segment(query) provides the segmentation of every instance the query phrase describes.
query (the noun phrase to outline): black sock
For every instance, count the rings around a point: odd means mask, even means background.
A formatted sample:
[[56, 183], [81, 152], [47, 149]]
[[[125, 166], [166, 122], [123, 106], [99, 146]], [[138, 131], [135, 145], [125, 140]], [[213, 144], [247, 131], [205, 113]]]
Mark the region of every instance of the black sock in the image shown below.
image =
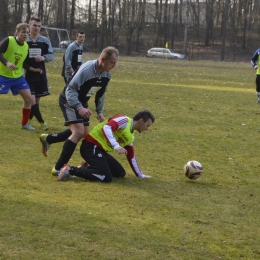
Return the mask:
[[63, 142], [67, 140], [72, 133], [70, 129], [69, 128], [67, 129], [62, 132], [57, 133], [53, 134], [49, 134], [46, 139], [46, 141], [50, 144], [61, 142]]
[[62, 153], [61, 153], [60, 157], [56, 163], [55, 168], [56, 170], [60, 170], [64, 165], [68, 163], [77, 145], [78, 144], [73, 142], [69, 139], [67, 139], [64, 144], [63, 147]]
[[41, 114], [39, 107], [39, 106], [37, 103], [31, 107], [31, 110], [30, 119], [34, 118], [32, 117], [35, 116], [39, 123], [44, 123], [44, 121]]
[[31, 108], [30, 116], [29, 118], [30, 120], [34, 117], [33, 108], [32, 110], [33, 105]]

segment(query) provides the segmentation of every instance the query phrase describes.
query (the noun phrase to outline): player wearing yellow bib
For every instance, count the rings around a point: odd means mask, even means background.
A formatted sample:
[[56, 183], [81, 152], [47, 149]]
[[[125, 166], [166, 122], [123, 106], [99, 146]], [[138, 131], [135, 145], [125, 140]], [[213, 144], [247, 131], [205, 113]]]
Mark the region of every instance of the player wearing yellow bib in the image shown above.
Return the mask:
[[140, 168], [135, 157], [133, 144], [134, 140], [134, 132], [136, 131], [140, 133], [146, 130], [151, 126], [155, 119], [151, 112], [147, 110], [140, 110], [132, 119], [124, 115], [118, 115], [114, 116], [108, 120], [99, 124], [92, 129], [82, 142], [80, 149], [82, 158], [88, 163], [88, 167], [77, 167], [66, 165], [62, 168], [58, 176], [57, 180], [60, 181], [66, 178], [70, 178], [72, 175], [83, 178], [90, 181], [99, 180], [103, 182], [111, 182], [113, 177], [124, 177], [126, 173], [124, 168], [122, 166], [114, 157], [109, 154], [109, 152], [115, 151], [120, 154], [125, 154], [132, 169], [136, 176], [140, 178], [150, 178], [150, 176], [143, 173]]
[[259, 104], [260, 104], [260, 57], [259, 59], [260, 55], [260, 48], [257, 50], [256, 50], [251, 60], [251, 64], [252, 66], [256, 71], [256, 94], [258, 98], [259, 99], [255, 102]]
[[36, 69], [25, 64], [24, 62], [28, 54], [28, 45], [26, 41], [29, 31], [29, 26], [25, 23], [21, 23], [16, 26], [16, 36], [10, 36], [4, 39], [0, 43], [0, 94], [7, 94], [11, 90], [13, 95], [21, 95], [24, 101], [24, 105], [22, 111], [22, 115], [21, 128], [28, 130], [36, 130], [28, 124], [28, 122], [31, 110], [31, 96], [30, 89], [28, 84], [23, 76], [23, 68], [37, 73], [42, 74], [42, 70], [39, 68]]

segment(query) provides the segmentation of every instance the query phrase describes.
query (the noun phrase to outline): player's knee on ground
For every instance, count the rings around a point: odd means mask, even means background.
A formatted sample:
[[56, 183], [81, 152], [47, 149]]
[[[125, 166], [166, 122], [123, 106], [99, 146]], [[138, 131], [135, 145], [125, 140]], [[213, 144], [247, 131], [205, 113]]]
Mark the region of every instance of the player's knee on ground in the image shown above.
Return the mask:
[[127, 172], [123, 171], [121, 172], [116, 176], [114, 177], [120, 178], [124, 178], [126, 174], [126, 173]]
[[90, 167], [83, 167], [79, 168], [75, 167], [71, 167], [70, 174], [71, 175], [75, 175], [75, 176], [83, 178], [90, 181], [98, 181], [105, 182], [107, 183], [112, 182], [112, 178], [111, 174], [103, 174], [99, 171], [95, 169], [91, 169]]
[[121, 178], [125, 177], [126, 173], [125, 169], [120, 165], [117, 166], [119, 167], [114, 167], [111, 171], [113, 177], [117, 178]]

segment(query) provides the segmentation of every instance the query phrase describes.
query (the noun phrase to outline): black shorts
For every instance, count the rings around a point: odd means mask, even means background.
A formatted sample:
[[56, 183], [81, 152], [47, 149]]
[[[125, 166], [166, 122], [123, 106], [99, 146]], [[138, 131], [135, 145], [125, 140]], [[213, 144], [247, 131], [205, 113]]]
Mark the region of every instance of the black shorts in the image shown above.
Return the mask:
[[67, 102], [64, 105], [64, 100], [60, 95], [59, 101], [59, 105], [62, 111], [65, 121], [64, 125], [67, 126], [71, 124], [82, 123], [85, 125], [83, 126], [89, 126], [90, 122], [89, 123], [89, 118], [84, 119], [84, 118], [81, 117], [76, 109], [70, 107]]
[[257, 74], [256, 77], [256, 92], [260, 92], [260, 75]]
[[46, 96], [50, 94], [48, 82], [46, 81], [35, 81], [31, 82], [28, 82], [28, 83], [30, 87], [31, 94], [36, 96], [37, 97], [41, 97]]

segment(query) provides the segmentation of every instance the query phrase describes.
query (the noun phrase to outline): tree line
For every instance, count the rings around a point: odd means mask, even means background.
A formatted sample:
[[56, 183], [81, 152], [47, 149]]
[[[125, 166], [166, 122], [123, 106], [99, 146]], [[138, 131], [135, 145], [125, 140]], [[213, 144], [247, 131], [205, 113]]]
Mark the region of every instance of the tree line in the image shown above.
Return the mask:
[[15, 25], [21, 22], [28, 22], [31, 16], [39, 16], [42, 20], [44, 25], [57, 28], [67, 28], [72, 38], [75, 32], [80, 30], [86, 33], [86, 44], [89, 49], [99, 51], [109, 45], [113, 45], [126, 55], [131, 55], [141, 53], [152, 47], [164, 47], [167, 41], [169, 47], [192, 57], [195, 48], [217, 50], [219, 54], [219, 59], [224, 60], [227, 52], [231, 52], [234, 57], [247, 50], [251, 53], [257, 46], [258, 35], [260, 31], [260, 0], [152, 0], [44, 0], [0, 0], [0, 39], [13, 34], [15, 29]]

